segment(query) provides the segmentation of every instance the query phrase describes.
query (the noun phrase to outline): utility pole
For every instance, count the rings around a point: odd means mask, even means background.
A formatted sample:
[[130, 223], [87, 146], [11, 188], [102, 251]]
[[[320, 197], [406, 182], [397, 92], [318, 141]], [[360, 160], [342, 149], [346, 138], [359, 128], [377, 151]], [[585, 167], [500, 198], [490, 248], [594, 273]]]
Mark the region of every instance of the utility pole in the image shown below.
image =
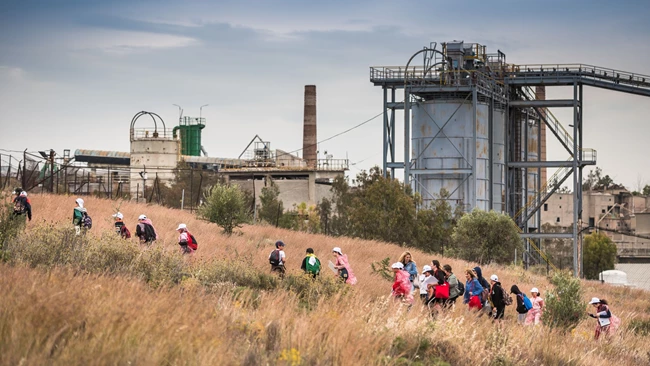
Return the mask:
[[54, 191], [54, 157], [55, 153], [53, 149], [51, 149], [50, 152], [49, 156], [50, 164], [50, 193], [53, 193]]

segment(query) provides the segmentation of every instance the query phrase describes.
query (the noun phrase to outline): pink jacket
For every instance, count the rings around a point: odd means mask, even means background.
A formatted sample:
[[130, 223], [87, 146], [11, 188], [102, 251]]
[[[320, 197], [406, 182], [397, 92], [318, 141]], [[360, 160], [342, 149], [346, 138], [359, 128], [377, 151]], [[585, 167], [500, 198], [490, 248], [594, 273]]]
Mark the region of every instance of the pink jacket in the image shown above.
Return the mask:
[[394, 283], [392, 287], [393, 291], [392, 292], [394, 296], [407, 296], [410, 294], [411, 290], [410, 274], [404, 270], [400, 270], [395, 273], [395, 279]]
[[338, 266], [342, 266], [347, 270], [348, 274], [348, 278], [346, 281], [347, 284], [353, 285], [357, 283], [357, 280], [349, 264], [347, 255], [343, 254], [344, 255], [338, 255], [337, 258], [335, 265]]

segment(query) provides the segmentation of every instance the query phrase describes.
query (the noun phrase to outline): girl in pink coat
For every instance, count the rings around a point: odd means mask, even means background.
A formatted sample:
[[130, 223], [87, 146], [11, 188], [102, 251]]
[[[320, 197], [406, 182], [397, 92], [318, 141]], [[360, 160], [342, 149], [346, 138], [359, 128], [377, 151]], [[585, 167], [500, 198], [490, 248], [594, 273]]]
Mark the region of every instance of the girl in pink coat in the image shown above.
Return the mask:
[[531, 288], [532, 298], [530, 298], [532, 305], [532, 309], [529, 310], [525, 321], [525, 325], [536, 325], [541, 324], [541, 318], [545, 303], [543, 299], [539, 296], [540, 294], [537, 288]]
[[349, 264], [347, 255], [344, 255], [339, 247], [335, 247], [332, 252], [336, 259], [335, 263], [334, 268], [338, 270], [339, 275], [347, 284], [354, 285], [358, 282]]
[[395, 278], [394, 283], [392, 287], [392, 296], [396, 299], [398, 299], [409, 304], [412, 304], [414, 299], [412, 293], [412, 286], [410, 280], [410, 274], [404, 270], [404, 265], [400, 262], [396, 262], [391, 266], [395, 274]]

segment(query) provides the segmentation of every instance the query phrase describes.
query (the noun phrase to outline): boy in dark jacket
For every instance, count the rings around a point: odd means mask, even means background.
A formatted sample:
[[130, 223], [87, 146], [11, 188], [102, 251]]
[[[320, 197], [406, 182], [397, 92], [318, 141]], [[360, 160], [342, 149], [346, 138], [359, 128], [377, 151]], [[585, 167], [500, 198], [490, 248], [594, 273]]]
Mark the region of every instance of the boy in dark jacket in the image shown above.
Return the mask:
[[522, 293], [519, 289], [517, 285], [512, 285], [510, 291], [512, 293], [516, 295], [516, 301], [517, 307], [516, 305], [516, 310], [518, 314], [518, 321], [520, 324], [524, 324], [525, 319], [527, 315], [528, 309], [526, 309], [526, 307], [524, 303], [524, 298], [525, 294]]
[[503, 319], [506, 305], [505, 300], [505, 296], [504, 291], [499, 281], [497, 275], [493, 274], [491, 278], [490, 300], [496, 311], [494, 315], [494, 319]]
[[32, 214], [31, 203], [27, 197], [27, 193], [20, 188], [16, 188], [15, 192], [17, 196], [13, 199], [14, 209], [13, 214], [16, 216], [26, 215], [30, 222], [32, 218]]

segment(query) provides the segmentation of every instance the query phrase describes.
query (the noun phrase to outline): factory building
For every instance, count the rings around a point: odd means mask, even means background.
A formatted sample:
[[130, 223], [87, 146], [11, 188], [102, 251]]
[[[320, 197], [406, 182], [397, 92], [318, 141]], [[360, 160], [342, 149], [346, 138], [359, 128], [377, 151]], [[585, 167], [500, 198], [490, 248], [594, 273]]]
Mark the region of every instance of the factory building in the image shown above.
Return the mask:
[[202, 134], [206, 126], [206, 119], [180, 115], [178, 125], [169, 128], [160, 116], [152, 112], [139, 112], [132, 118], [129, 131], [130, 152], [121, 152], [79, 149], [75, 151], [75, 161], [87, 163], [94, 176], [102, 175], [105, 183], [113, 190], [118, 185], [123, 193], [129, 193], [133, 200], [143, 196], [146, 188], [156, 184], [169, 184], [176, 178], [175, 170], [180, 162], [184, 162], [193, 168], [219, 174], [225, 180], [253, 192], [258, 201], [262, 189], [269, 178], [278, 185], [285, 209], [304, 202], [310, 206], [331, 197], [330, 188], [334, 178], [343, 174], [348, 168], [348, 159], [335, 159], [325, 152], [323, 160], [319, 158], [317, 148], [316, 86], [308, 84], [305, 88], [302, 156], [271, 147], [271, 143], [256, 135], [237, 158], [222, 158], [208, 156], [202, 144]]

